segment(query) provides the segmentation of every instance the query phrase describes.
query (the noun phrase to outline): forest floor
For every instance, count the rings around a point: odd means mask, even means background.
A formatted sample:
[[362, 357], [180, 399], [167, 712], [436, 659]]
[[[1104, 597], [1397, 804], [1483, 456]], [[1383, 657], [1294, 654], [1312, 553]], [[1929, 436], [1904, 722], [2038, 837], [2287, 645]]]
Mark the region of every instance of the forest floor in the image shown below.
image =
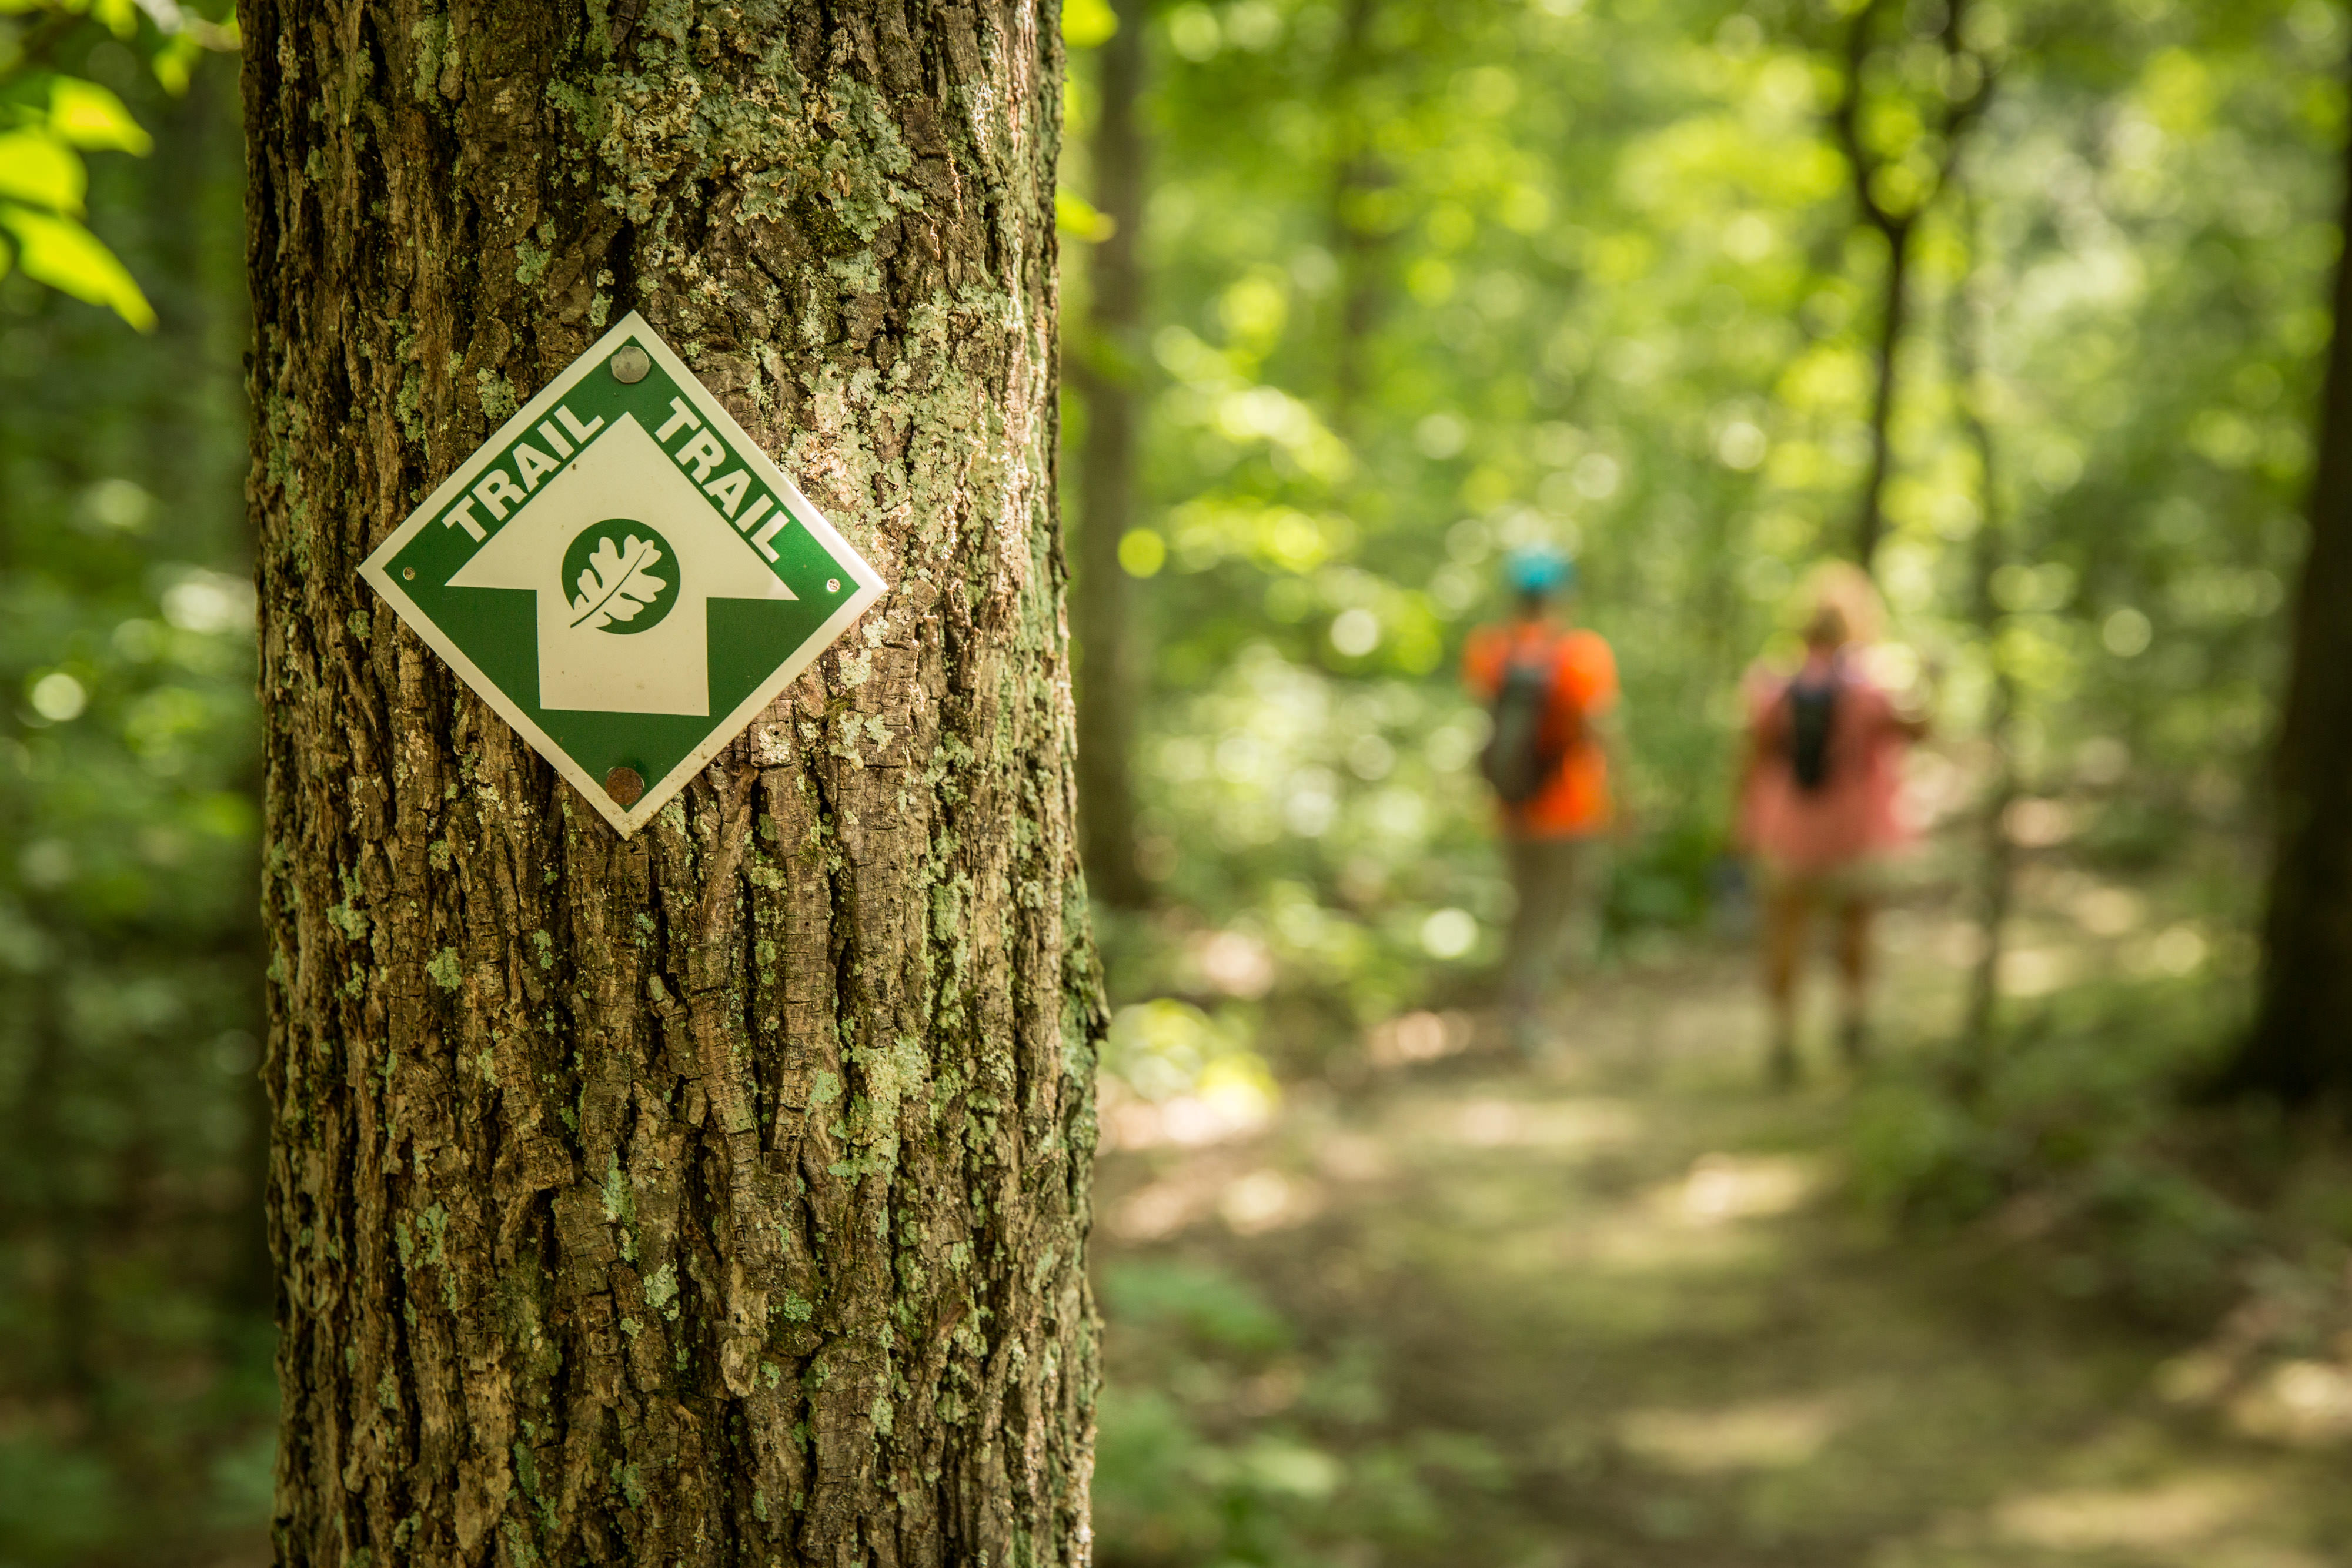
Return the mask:
[[[1793, 1094], [1760, 1087], [1760, 1016], [1744, 961], [1721, 952], [1591, 982], [1565, 1007], [1552, 1053], [1533, 1066], [1482, 1048], [1380, 1073], [1348, 1092], [1296, 1092], [1265, 1129], [1223, 1144], [1113, 1150], [1103, 1160], [1097, 1249], [1109, 1319], [1099, 1514], [1103, 1563], [1467, 1563], [1504, 1568], [2039, 1568], [2046, 1563], [2297, 1568], [2352, 1563], [2352, 1504], [2342, 1452], [2260, 1444], [2163, 1399], [2164, 1368], [2188, 1343], [2057, 1292], [1990, 1236], [1905, 1237], [1841, 1192], [1851, 1086], [1821, 1053]], [[1959, 981], [1944, 927], [1918, 914], [1890, 924], [1887, 1039], [1900, 1051], [1909, 1020], [1957, 1017]], [[1172, 1486], [1142, 1472], [1174, 1466], [1196, 1483]]]

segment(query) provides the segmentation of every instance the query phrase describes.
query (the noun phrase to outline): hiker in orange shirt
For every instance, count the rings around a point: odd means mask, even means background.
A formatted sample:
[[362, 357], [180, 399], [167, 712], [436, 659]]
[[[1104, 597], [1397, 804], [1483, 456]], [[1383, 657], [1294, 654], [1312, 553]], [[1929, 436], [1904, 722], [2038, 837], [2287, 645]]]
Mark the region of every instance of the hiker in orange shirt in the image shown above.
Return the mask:
[[1488, 705], [1494, 726], [1481, 764], [1498, 798], [1506, 861], [1517, 900], [1504, 959], [1503, 1004], [1514, 1042], [1525, 1052], [1537, 1045], [1542, 994], [1559, 957], [1566, 928], [1583, 879], [1592, 875], [1591, 841], [1612, 826], [1615, 816], [1610, 788], [1610, 755], [1615, 748], [1613, 712], [1619, 687], [1612, 651], [1598, 633], [1572, 626], [1569, 610], [1575, 584], [1574, 563], [1558, 550], [1535, 546], [1512, 552], [1505, 574], [1517, 603], [1510, 621], [1474, 631], [1465, 652], [1464, 673], [1469, 688]]

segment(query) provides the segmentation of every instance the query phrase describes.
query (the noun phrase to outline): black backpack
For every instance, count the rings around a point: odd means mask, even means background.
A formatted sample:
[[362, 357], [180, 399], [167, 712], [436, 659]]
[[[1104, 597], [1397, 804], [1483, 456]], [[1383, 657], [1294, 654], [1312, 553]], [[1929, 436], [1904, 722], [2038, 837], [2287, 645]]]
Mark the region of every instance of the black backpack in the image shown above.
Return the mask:
[[1811, 683], [1801, 677], [1791, 681], [1785, 691], [1789, 713], [1789, 750], [1792, 773], [1801, 791], [1816, 793], [1828, 782], [1832, 762], [1831, 738], [1843, 683], [1833, 669], [1826, 678]]
[[1481, 757], [1481, 771], [1505, 805], [1520, 806], [1532, 800], [1549, 782], [1575, 738], [1576, 725], [1556, 725], [1551, 722], [1559, 650], [1556, 642], [1540, 643], [1532, 655], [1522, 652], [1510, 660], [1490, 708], [1491, 734]]

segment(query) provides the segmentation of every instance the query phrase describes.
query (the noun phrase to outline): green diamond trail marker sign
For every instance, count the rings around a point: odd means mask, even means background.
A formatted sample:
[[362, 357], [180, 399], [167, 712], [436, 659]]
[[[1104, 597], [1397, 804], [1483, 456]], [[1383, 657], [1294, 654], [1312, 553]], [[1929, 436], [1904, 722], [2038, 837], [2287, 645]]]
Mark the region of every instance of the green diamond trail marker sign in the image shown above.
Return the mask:
[[361, 570], [398, 614], [625, 836], [641, 827], [882, 593], [885, 586], [651, 329], [633, 312], [521, 409], [401, 525]]

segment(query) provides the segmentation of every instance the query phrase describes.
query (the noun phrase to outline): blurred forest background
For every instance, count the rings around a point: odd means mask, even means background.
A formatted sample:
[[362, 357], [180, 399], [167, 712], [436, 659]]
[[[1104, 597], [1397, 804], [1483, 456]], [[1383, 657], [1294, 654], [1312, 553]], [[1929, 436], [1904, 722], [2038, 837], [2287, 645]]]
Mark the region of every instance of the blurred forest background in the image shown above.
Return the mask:
[[[1066, 0], [1065, 463], [1091, 883], [1114, 1002], [1099, 1257], [1110, 1338], [1097, 1498], [1104, 1563], [2190, 1562], [2330, 1563], [2320, 1480], [2196, 1449], [2168, 1535], [2095, 1525], [2148, 1514], [2104, 1470], [2087, 1505], [1888, 1555], [1909, 1511], [1994, 1504], [2001, 1476], [1958, 1495], [1853, 1479], [1877, 1450], [1861, 1404], [1749, 1403], [1708, 1425], [1565, 1367], [1694, 1356], [1685, 1307], [1864, 1274], [1936, 1297], [1990, 1260], [2017, 1284], [1927, 1358], [2047, 1354], [2008, 1378], [2084, 1421], [2137, 1389], [2210, 1441], [2315, 1451], [2352, 1435], [2352, 1190], [2332, 1141], [2271, 1100], [2220, 1092], [2253, 1009], [2291, 605], [2303, 564], [2345, 165], [2347, 15], [2329, 0]], [[265, 1556], [271, 1437], [270, 1276], [258, 1218], [257, 828], [240, 148], [233, 27], [193, 7], [0, 4], [0, 1564], [247, 1563]], [[1759, 1109], [1760, 1023], [1738, 998], [1750, 909], [1727, 838], [1742, 672], [1788, 645], [1793, 590], [1825, 558], [1868, 563], [1891, 616], [1874, 666], [1936, 715], [1909, 789], [1932, 833], [1901, 892], [1881, 1010], [1894, 1052], [1872, 1079]], [[1484, 719], [1452, 672], [1514, 546], [1566, 547], [1624, 674], [1629, 804], [1557, 1063], [1529, 1077], [1489, 1053], [1475, 1018], [1509, 906], [1475, 767]], [[1577, 1268], [1480, 1274], [1575, 1201], [1811, 1225], [1726, 1263], [1505, 1324], [1426, 1293], [1450, 1270], [1496, 1302], [1538, 1303]], [[2031, 1414], [1957, 1389], [1937, 1453], [2042, 1452], [2014, 1436]], [[1927, 1308], [1892, 1283], [1802, 1308], [1892, 1321]], [[1707, 1330], [1735, 1368], [1773, 1345], [1770, 1314]], [[1559, 1396], [1546, 1416], [1447, 1400], [1519, 1381]], [[2231, 1521], [2260, 1511], [2281, 1531], [2232, 1555]], [[1790, 1478], [1820, 1473], [1869, 1495], [1851, 1508]], [[1614, 1423], [1568, 1431], [1556, 1416], [1616, 1400]]]

